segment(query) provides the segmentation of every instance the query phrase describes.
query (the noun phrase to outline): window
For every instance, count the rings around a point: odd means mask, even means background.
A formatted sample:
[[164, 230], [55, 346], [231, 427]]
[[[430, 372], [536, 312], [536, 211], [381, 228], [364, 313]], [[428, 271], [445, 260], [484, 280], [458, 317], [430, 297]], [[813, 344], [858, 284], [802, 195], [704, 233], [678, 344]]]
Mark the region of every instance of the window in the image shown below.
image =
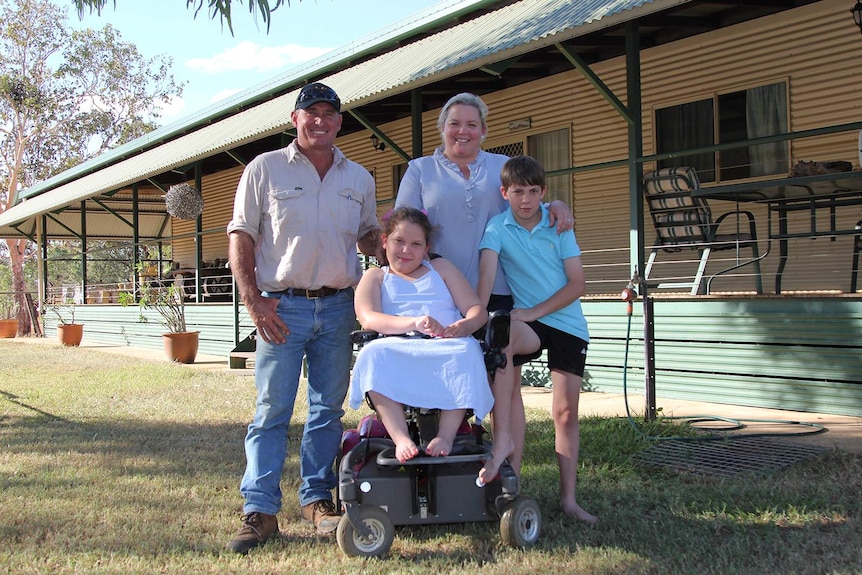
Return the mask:
[[[542, 165], [547, 172], [571, 167], [572, 161], [570, 133], [569, 128], [528, 136], [527, 141], [529, 154], [536, 158]], [[568, 205], [572, 205], [571, 183], [572, 179], [571, 175], [552, 176], [546, 179], [547, 192], [545, 201], [550, 202], [558, 199]]]
[[[788, 119], [786, 82], [779, 82], [745, 90], [720, 94], [713, 97], [679, 105], [657, 109], [655, 115], [656, 149], [658, 153], [674, 152], [748, 140], [788, 132]], [[787, 173], [789, 169], [788, 143], [784, 141], [754, 146], [742, 146], [718, 152], [691, 154], [659, 161], [659, 168], [685, 166], [695, 167], [701, 182], [727, 181], [766, 175]]]
[[408, 163], [404, 162], [392, 166], [392, 180], [393, 184], [392, 189], [392, 199], [396, 199], [398, 190], [400, 188], [400, 184], [406, 172], [408, 167]]
[[492, 148], [488, 148], [484, 151], [491, 153], [506, 155], [511, 157], [524, 154], [524, 144], [522, 141], [518, 141], [507, 144], [498, 146]]
[[[568, 128], [526, 136], [526, 142], [518, 141], [490, 148], [485, 151], [511, 156], [527, 154], [537, 159], [547, 172], [571, 167], [571, 147], [570, 132]], [[571, 175], [548, 177], [546, 183], [548, 191], [546, 198], [547, 202], [558, 199], [570, 206], [572, 202], [571, 187]]]

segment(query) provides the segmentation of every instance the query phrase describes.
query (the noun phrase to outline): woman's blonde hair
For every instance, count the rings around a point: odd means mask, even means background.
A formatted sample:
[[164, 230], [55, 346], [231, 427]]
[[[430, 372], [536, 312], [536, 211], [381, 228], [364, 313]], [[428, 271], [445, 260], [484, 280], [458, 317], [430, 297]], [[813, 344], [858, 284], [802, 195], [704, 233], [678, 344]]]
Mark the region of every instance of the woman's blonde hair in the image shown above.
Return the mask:
[[489, 108], [480, 97], [474, 94], [464, 92], [451, 97], [443, 107], [439, 116], [437, 124], [438, 131], [442, 134], [451, 107], [455, 105], [464, 105], [473, 106], [479, 112], [480, 120], [484, 129], [487, 130], [487, 119]]

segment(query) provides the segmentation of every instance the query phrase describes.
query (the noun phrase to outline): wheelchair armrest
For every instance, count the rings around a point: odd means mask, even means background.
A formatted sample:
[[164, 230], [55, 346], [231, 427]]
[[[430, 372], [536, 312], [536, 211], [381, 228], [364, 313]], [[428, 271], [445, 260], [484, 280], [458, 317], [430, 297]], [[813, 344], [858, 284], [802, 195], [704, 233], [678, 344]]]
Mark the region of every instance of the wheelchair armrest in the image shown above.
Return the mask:
[[489, 315], [484, 341], [489, 350], [501, 350], [508, 346], [510, 334], [510, 316], [508, 311], [500, 310], [496, 310]]
[[350, 338], [351, 344], [358, 344], [363, 345], [378, 338], [380, 335], [377, 331], [371, 330], [356, 330], [351, 332]]

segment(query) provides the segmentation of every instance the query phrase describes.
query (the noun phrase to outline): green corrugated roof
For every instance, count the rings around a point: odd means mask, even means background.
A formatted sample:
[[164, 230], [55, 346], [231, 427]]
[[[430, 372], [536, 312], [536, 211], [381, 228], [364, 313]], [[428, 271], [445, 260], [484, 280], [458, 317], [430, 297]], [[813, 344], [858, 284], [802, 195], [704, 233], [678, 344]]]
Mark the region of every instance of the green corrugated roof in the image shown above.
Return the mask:
[[[393, 93], [400, 93], [442, 78], [448, 77], [632, 19], [647, 12], [638, 8], [650, 4], [650, 12], [682, 2], [675, 0], [522, 0], [393, 50], [389, 50], [392, 42], [419, 35], [421, 31], [459, 13], [474, 11], [493, 3], [486, 0], [467, 0], [460, 2], [445, 2], [371, 37], [366, 43], [353, 43], [181, 121], [159, 129], [23, 191], [21, 196], [27, 200], [0, 214], [0, 228], [21, 222], [38, 214], [113, 190], [283, 130], [291, 124], [289, 118], [299, 87], [309, 78], [319, 79], [336, 89], [341, 97], [343, 110], [350, 110]], [[381, 55], [328, 75], [327, 71], [357, 55], [382, 51]], [[261, 103], [233, 114], [229, 112], [257, 101]], [[268, 96], [292, 87], [296, 88], [274, 99]]]

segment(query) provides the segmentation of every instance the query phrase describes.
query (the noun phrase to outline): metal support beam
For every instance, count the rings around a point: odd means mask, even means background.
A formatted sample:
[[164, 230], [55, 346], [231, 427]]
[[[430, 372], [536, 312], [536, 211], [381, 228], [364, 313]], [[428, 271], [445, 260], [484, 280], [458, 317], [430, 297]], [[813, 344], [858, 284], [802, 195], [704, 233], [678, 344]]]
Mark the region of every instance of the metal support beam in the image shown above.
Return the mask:
[[413, 158], [417, 158], [423, 156], [423, 151], [422, 112], [422, 93], [421, 89], [415, 89], [410, 92], [411, 104], [411, 141]]
[[106, 205], [98, 199], [93, 198], [92, 201], [103, 209], [107, 212], [111, 214], [124, 223], [129, 226], [133, 226], [133, 223], [128, 220], [124, 217], [118, 212], [114, 209]]
[[401, 149], [398, 145], [382, 132], [362, 114], [357, 110], [349, 110], [347, 113], [349, 114], [365, 127], [370, 130], [393, 151], [405, 161], [409, 161], [411, 159], [409, 155]]
[[[644, 211], [642, 187], [643, 183], [642, 177], [643, 165], [639, 161], [643, 154], [641, 75], [639, 28], [637, 21], [628, 21], [625, 26], [626, 52], [626, 77], [629, 124], [628, 135], [630, 210], [630, 259], [635, 277], [641, 274], [644, 268], [644, 258], [645, 244], [643, 227]], [[643, 300], [644, 312], [645, 398], [645, 416], [647, 420], [655, 420], [656, 413], [654, 350], [652, 302], [647, 291], [646, 282], [642, 281], [637, 287]]]
[[87, 214], [86, 201], [80, 201], [81, 241], [81, 286], [83, 302], [81, 303], [87, 303], [88, 268], [87, 261], [87, 251], [88, 247], [87, 242], [87, 235], [86, 216]]
[[167, 193], [168, 190], [162, 185], [153, 179], [151, 178], [147, 178], [146, 180], [162, 192]]
[[224, 153], [232, 159], [242, 166], [246, 166], [248, 162], [240, 156], [234, 152], [230, 150], [226, 150]]
[[132, 244], [133, 248], [132, 253], [133, 257], [132, 264], [132, 271], [133, 293], [137, 295], [139, 289], [136, 274], [140, 266], [141, 256], [139, 243], [140, 239], [139, 232], [138, 204], [139, 198], [139, 186], [137, 182], [132, 185]]
[[53, 214], [49, 213], [44, 213], [43, 217], [49, 218], [56, 224], [70, 232], [74, 236], [79, 239], [81, 239], [81, 236], [79, 232], [71, 228], [56, 218]]
[[48, 267], [48, 257], [47, 248], [48, 242], [46, 230], [47, 228], [47, 219], [46, 214], [42, 214], [38, 219], [37, 231], [39, 251], [39, 268], [40, 272], [39, 301], [42, 302], [46, 301], [47, 297]]
[[[203, 259], [202, 232], [202, 213], [197, 216], [195, 223], [195, 267], [196, 271], [195, 292], [195, 301], [199, 303], [203, 301], [202, 294], [202, 274], [201, 272]], [[199, 193], [203, 194], [202, 185], [202, 165], [200, 161], [195, 164], [195, 186]]]
[[[576, 53], [570, 50], [560, 43], [556, 43], [555, 46], [577, 70], [581, 72], [584, 76], [609, 103], [613, 106], [626, 122], [630, 125], [634, 124], [634, 119], [629, 108], [619, 100], [610, 88], [591, 70], [586, 62]], [[627, 53], [628, 51], [628, 36], [627, 38]]]

